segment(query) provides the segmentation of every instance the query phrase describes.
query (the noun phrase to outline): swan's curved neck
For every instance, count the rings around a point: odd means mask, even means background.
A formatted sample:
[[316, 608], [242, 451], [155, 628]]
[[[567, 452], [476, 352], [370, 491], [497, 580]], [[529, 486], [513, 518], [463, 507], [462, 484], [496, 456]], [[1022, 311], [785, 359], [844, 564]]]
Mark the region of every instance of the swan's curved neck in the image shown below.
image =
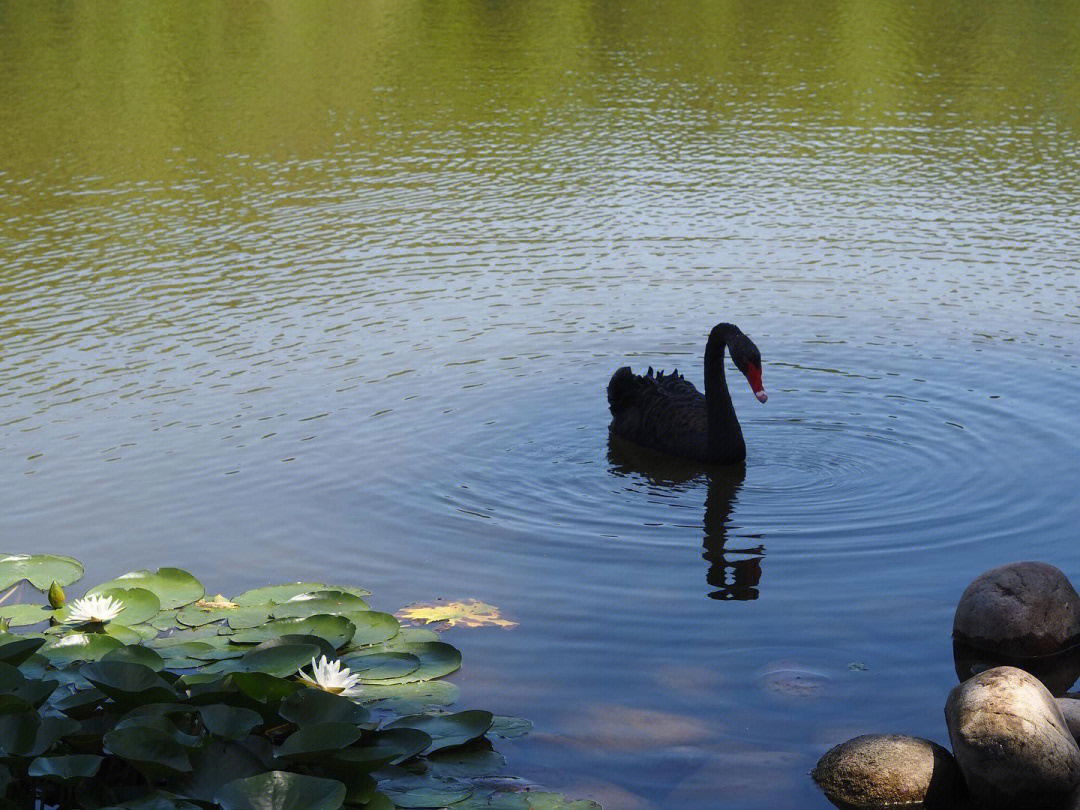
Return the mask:
[[704, 376], [708, 431], [708, 453], [712, 462], [731, 463], [745, 460], [746, 450], [741, 428], [737, 419], [726, 381], [724, 365], [724, 354], [730, 329], [735, 328], [728, 325], [721, 325], [714, 329], [710, 335], [705, 351]]

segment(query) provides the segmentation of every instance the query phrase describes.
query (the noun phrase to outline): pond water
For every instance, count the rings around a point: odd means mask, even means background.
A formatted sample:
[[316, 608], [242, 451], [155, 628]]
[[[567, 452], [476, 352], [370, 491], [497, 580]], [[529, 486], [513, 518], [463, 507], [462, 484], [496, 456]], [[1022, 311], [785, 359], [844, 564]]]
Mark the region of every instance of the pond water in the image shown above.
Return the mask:
[[[0, 2], [0, 543], [5, 551], [69, 553], [87, 562], [87, 583], [135, 568], [173, 564], [193, 570], [215, 592], [308, 577], [369, 587], [384, 611], [418, 600], [475, 598], [497, 605], [518, 627], [447, 631], [464, 655], [461, 704], [534, 719], [534, 734], [500, 746], [513, 772], [618, 810], [827, 807], [807, 773], [826, 748], [859, 732], [909, 732], [947, 743], [942, 705], [955, 680], [949, 633], [957, 596], [981, 570], [1014, 559], [1043, 559], [1080, 578], [1080, 430], [1080, 7], [1071, 2], [603, 3], [365, 1], [357, 3]], [[732, 390], [750, 452], [745, 468], [715, 471], [662, 463], [608, 441], [605, 384], [617, 366], [678, 368], [700, 387], [704, 339], [718, 320], [736, 321], [761, 347], [769, 403], [760, 406], [739, 379]]]

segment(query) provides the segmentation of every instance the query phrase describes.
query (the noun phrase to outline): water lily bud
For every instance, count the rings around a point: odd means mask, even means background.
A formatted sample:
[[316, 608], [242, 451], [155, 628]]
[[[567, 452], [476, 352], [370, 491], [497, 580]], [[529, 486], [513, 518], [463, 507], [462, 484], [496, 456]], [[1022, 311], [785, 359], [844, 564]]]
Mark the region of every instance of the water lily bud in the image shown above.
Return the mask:
[[55, 581], [53, 581], [48, 592], [48, 600], [51, 607], [55, 609], [61, 608], [66, 603], [66, 597], [64, 592], [60, 585]]
[[10, 628], [10, 618], [6, 617], [0, 617], [0, 633], [7, 633]]

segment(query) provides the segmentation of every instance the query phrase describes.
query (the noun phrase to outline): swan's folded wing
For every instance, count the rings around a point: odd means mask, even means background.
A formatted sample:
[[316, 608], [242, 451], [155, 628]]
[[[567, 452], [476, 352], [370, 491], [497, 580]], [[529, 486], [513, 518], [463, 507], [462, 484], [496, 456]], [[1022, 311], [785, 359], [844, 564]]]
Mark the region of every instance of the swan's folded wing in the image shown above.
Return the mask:
[[641, 444], [658, 448], [670, 453], [692, 457], [700, 457], [705, 451], [708, 433], [705, 398], [693, 385], [677, 374], [666, 375], [662, 374], [653, 379], [645, 378], [644, 396], [639, 397], [637, 403], [636, 436], [631, 438]]
[[674, 403], [684, 407], [705, 409], [705, 397], [688, 381], [676, 370], [670, 374], [659, 373], [655, 379], [655, 384], [660, 393]]

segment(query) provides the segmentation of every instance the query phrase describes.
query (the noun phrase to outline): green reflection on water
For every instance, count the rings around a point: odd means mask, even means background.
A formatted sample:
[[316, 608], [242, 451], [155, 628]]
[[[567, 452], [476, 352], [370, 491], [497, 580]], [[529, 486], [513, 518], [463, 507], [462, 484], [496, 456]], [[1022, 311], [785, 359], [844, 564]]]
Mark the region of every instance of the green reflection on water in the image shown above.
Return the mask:
[[[131, 179], [184, 177], [191, 161], [211, 167], [229, 154], [306, 159], [322, 157], [343, 144], [427, 144], [461, 126], [506, 126], [517, 141], [549, 132], [560, 118], [588, 115], [597, 126], [648, 125], [649, 117], [677, 108], [699, 128], [749, 116], [805, 126], [814, 123], [865, 128], [913, 126], [951, 130], [963, 124], [1077, 128], [1080, 118], [1080, 6], [1076, 3], [995, 2], [751, 3], [728, 0], [696, 3], [496, 3], [492, 2], [236, 3], [2, 3], [0, 9], [3, 168], [8, 180], [48, 173]], [[479, 151], [487, 139], [467, 139]]]
[[[367, 279], [397, 268], [401, 244], [462, 255], [508, 245], [530, 266], [554, 257], [525, 255], [534, 244], [563, 242], [570, 225], [601, 245], [613, 218], [649, 252], [649, 239], [751, 238], [771, 252], [777, 240], [766, 228], [785, 224], [812, 249], [784, 258], [788, 266], [819, 260], [817, 246], [846, 251], [852, 225], [837, 214], [874, 202], [880, 223], [950, 221], [971, 214], [973, 226], [940, 241], [949, 248], [983, 238], [989, 256], [1015, 248], [1020, 240], [992, 230], [1005, 211], [1023, 224], [1067, 221], [1080, 189], [1076, 166], [1080, 108], [1080, 4], [1073, 2], [650, 2], [425, 2], [287, 3], [0, 2], [0, 252], [11, 271], [0, 280], [0, 338], [18, 347], [25, 336], [93, 331], [53, 292], [146, 275], [155, 285], [133, 291], [121, 284], [92, 291], [125, 317], [106, 324], [106, 333], [147, 333], [177, 322], [187, 329], [208, 306], [234, 309], [233, 322], [253, 312], [252, 296], [274, 285], [285, 305], [311, 293], [285, 289], [299, 274], [325, 281], [349, 244], [369, 251], [348, 264]], [[930, 181], [948, 184], [951, 210], [937, 210], [924, 192]], [[869, 227], [858, 234], [864, 245], [898, 236]], [[680, 221], [654, 223], [646, 215], [661, 209], [683, 213]], [[995, 198], [988, 210], [972, 211], [971, 191]], [[371, 291], [356, 283], [345, 291], [361, 300]], [[693, 262], [714, 263], [709, 248]], [[162, 313], [161, 300], [184, 302]], [[669, 191], [660, 205], [649, 193]]]

